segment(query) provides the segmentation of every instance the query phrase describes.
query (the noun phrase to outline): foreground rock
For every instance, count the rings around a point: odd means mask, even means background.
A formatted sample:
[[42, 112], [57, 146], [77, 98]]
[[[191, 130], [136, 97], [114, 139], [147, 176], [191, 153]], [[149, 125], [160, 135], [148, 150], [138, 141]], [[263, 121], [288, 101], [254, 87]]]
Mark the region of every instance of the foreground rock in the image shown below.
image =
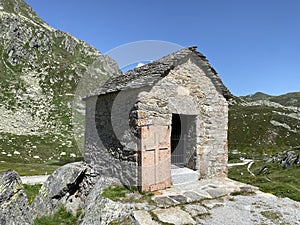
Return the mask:
[[59, 168], [51, 175], [48, 178], [41, 188], [38, 194], [34, 200], [32, 204], [32, 208], [34, 217], [49, 216], [58, 211], [61, 206], [65, 207], [75, 214], [79, 208], [82, 208], [85, 199], [96, 180], [97, 175], [93, 173], [92, 169], [86, 164], [82, 162], [78, 162], [65, 165]]
[[30, 212], [30, 208], [27, 197], [25, 193], [20, 179], [18, 175], [15, 171], [9, 171], [0, 173], [0, 225], [28, 225], [33, 224], [32, 218]]
[[105, 178], [101, 177], [94, 186], [90, 193], [87, 197], [83, 211], [84, 215], [85, 215], [80, 224], [85, 225], [89, 225], [93, 224], [102, 225], [109, 224], [113, 221], [120, 221], [127, 217], [131, 214], [130, 208], [128, 205], [113, 201], [109, 199], [105, 198], [101, 196], [103, 190], [109, 187], [122, 184], [119, 181], [112, 178]]

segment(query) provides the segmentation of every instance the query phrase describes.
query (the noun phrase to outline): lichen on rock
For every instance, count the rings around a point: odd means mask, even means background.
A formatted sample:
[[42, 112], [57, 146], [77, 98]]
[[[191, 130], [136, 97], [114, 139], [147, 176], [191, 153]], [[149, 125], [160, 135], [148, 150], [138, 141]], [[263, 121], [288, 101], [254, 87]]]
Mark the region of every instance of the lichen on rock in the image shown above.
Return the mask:
[[14, 171], [10, 170], [0, 174], [0, 225], [29, 225], [33, 223], [31, 216], [31, 212], [28, 200], [21, 182], [19, 175]]

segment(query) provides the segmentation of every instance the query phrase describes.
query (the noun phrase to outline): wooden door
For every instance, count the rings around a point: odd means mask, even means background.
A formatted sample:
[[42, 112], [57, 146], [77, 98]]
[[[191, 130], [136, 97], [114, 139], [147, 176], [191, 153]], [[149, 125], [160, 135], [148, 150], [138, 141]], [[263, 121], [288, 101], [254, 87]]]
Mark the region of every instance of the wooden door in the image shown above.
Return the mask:
[[140, 186], [142, 191], [152, 191], [166, 188], [171, 186], [171, 159], [170, 138], [171, 130], [169, 126], [157, 126], [154, 125], [150, 126], [146, 126], [141, 128], [140, 152]]

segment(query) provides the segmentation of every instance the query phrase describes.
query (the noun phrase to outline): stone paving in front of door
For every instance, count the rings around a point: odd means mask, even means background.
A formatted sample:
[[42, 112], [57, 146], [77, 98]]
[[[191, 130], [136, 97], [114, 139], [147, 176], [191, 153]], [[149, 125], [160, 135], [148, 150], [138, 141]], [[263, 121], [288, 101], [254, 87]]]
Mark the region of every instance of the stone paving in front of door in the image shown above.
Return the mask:
[[197, 216], [209, 214], [209, 210], [215, 207], [221, 206], [223, 203], [218, 198], [224, 197], [236, 192], [254, 192], [258, 191], [258, 188], [238, 182], [225, 178], [227, 179], [217, 179], [199, 180], [191, 182], [174, 185], [172, 187], [165, 190], [155, 192], [151, 199], [156, 203], [158, 208], [151, 211], [152, 217], [149, 212], [144, 210], [138, 210], [134, 212], [135, 219], [140, 225], [161, 224], [151, 219], [155, 215], [159, 221], [166, 223], [178, 225], [185, 224], [199, 224], [200, 219], [196, 221]]
[[188, 203], [198, 201], [205, 199], [211, 199], [216, 198], [227, 195], [234, 192], [249, 191], [259, 190], [256, 187], [238, 182], [225, 178], [227, 179], [214, 179], [202, 180], [174, 185], [170, 188], [160, 191], [156, 192], [152, 199], [156, 202], [158, 206], [163, 207], [167, 207], [173, 205]]

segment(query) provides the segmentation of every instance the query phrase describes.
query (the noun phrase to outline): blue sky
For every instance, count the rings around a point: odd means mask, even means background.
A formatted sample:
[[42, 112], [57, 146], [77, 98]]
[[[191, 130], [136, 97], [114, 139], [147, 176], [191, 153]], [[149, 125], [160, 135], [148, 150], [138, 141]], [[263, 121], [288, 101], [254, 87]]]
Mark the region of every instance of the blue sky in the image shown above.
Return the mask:
[[53, 0], [49, 1], [31, 0], [25, 0], [37, 13], [40, 17], [53, 27], [67, 32], [97, 48], [100, 52], [104, 53], [120, 45], [141, 40], [159, 40], [172, 42], [185, 47], [196, 45], [199, 51], [206, 55], [212, 66], [216, 69], [226, 86], [237, 96], [250, 94], [260, 91], [273, 95], [277, 95], [289, 92], [300, 91], [300, 0], [150, 0], [89, 0], [85, 1], [73, 0]]

